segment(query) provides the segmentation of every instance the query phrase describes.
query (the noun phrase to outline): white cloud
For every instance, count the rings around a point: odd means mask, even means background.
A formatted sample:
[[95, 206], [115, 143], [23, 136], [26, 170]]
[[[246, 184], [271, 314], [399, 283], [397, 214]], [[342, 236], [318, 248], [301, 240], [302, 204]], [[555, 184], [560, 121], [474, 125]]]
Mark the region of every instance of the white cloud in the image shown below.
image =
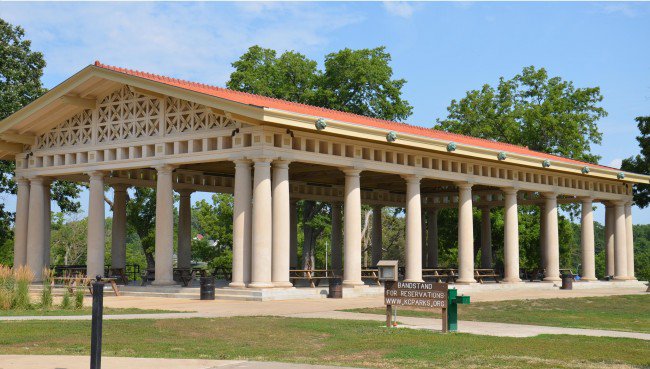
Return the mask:
[[609, 3], [601, 5], [602, 12], [609, 14], [621, 14], [629, 18], [635, 18], [638, 14], [637, 9], [632, 7], [630, 4], [624, 3]]
[[608, 166], [613, 168], [617, 168], [617, 169], [621, 167], [622, 163], [622, 159], [618, 158], [611, 160]]
[[226, 82], [231, 69], [230, 64], [250, 46], [255, 44], [280, 50], [294, 49], [307, 52], [327, 46], [329, 33], [363, 20], [360, 16], [350, 13], [343, 4], [325, 7], [311, 3], [249, 3], [237, 4], [215, 3], [81, 3], [4, 3], [0, 12], [0, 17], [26, 29], [27, 38], [33, 40], [33, 49], [43, 51], [48, 63], [45, 80], [53, 83], [60, 81], [97, 59], [105, 63], [222, 85]]
[[406, 18], [410, 18], [413, 14], [415, 10], [415, 4], [404, 1], [384, 1], [383, 4], [384, 8], [388, 13], [399, 17]]

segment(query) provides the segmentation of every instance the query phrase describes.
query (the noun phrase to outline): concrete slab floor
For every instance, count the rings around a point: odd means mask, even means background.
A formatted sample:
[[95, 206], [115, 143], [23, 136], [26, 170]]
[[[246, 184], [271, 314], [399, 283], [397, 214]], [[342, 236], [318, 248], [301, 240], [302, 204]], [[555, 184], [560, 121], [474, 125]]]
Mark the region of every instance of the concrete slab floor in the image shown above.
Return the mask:
[[[250, 369], [254, 368], [265, 369], [347, 369], [342, 367], [312, 365], [304, 364], [292, 364], [272, 362], [256, 362], [241, 360], [212, 360], [190, 359], [167, 359], [145, 358], [102, 357], [102, 369], [218, 369]], [[88, 356], [50, 355], [0, 355], [0, 369], [85, 369], [89, 367], [90, 360]]]

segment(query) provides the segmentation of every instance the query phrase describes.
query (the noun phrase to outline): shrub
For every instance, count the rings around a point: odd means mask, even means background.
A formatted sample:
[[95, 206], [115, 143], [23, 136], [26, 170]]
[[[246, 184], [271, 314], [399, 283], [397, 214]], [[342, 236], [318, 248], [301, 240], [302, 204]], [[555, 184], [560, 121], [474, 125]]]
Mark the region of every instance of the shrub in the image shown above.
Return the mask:
[[13, 299], [14, 294], [15, 282], [13, 271], [8, 267], [0, 264], [0, 310], [8, 310], [12, 308], [14, 297]]
[[83, 307], [84, 291], [84, 287], [82, 282], [80, 278], [76, 281], [75, 296], [75, 308], [78, 309], [84, 308]]
[[14, 270], [15, 286], [13, 304], [14, 309], [29, 309], [31, 305], [30, 302], [29, 289], [30, 283], [34, 280], [34, 275], [28, 267], [24, 266], [20, 266], [20, 267]]
[[72, 306], [70, 292], [68, 288], [64, 288], [63, 294], [60, 306], [62, 310], [63, 309], [70, 309]]
[[44, 309], [48, 309], [52, 307], [53, 303], [52, 290], [53, 272], [48, 268], [44, 268], [42, 273], [43, 277], [43, 288], [41, 296], [41, 307]]

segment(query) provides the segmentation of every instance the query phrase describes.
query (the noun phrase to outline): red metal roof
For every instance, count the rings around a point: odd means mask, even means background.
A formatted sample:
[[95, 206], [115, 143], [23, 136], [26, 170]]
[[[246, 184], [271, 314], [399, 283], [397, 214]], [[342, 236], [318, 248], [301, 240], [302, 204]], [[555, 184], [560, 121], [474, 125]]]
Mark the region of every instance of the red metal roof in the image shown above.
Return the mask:
[[94, 65], [101, 68], [193, 91], [239, 103], [261, 107], [276, 109], [295, 113], [308, 115], [392, 131], [399, 133], [416, 135], [466, 145], [524, 155], [554, 161], [558, 161], [572, 164], [583, 165], [611, 170], [619, 170], [613, 168], [531, 150], [526, 147], [453, 133], [397, 122], [379, 119], [330, 109], [262, 96], [184, 80], [114, 66], [106, 65], [96, 61]]

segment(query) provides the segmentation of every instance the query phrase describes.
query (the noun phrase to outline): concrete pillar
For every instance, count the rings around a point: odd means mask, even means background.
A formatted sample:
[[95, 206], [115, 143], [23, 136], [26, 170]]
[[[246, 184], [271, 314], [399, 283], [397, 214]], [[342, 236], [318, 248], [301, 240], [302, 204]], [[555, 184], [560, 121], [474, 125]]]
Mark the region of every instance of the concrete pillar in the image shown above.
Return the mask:
[[331, 241], [332, 269], [337, 276], [341, 275], [343, 267], [343, 240], [342, 213], [341, 215], [342, 207], [342, 203], [335, 202], [331, 204], [332, 209], [331, 220]]
[[233, 217], [233, 249], [232, 272], [232, 280], [229, 286], [238, 288], [245, 287], [250, 280], [251, 228], [252, 210], [251, 163], [247, 160], [235, 160], [235, 173], [234, 194]]
[[51, 181], [47, 180], [43, 182], [43, 192], [44, 190], [43, 200], [44, 212], [43, 210], [44, 222], [44, 239], [43, 266], [49, 268], [51, 263]]
[[191, 241], [192, 237], [191, 230], [191, 198], [192, 190], [184, 189], [179, 191], [179, 213], [177, 237], [177, 245], [178, 249], [177, 256], [177, 268], [191, 268]]
[[553, 282], [561, 281], [559, 269], [559, 238], [558, 221], [557, 198], [557, 193], [547, 193], [543, 194], [545, 201], [544, 213], [545, 221], [545, 239], [546, 243], [544, 248], [545, 252], [546, 264], [544, 281]]
[[126, 262], [126, 233], [127, 227], [126, 214], [127, 192], [127, 185], [123, 184], [117, 184], [113, 186], [114, 195], [113, 200], [112, 236], [111, 253], [111, 268], [125, 268]]
[[356, 169], [345, 169], [345, 188], [344, 221], [344, 277], [343, 284], [349, 287], [360, 286], [364, 285], [361, 279], [361, 208], [360, 185], [360, 170]]
[[371, 236], [372, 254], [372, 267], [376, 267], [378, 262], [382, 259], [382, 248], [383, 244], [382, 235], [382, 205], [375, 205], [372, 209], [372, 232]]
[[519, 275], [519, 240], [518, 217], [517, 194], [517, 189], [508, 188], [503, 190], [505, 199], [504, 212], [504, 277], [503, 282], [508, 283], [514, 283], [521, 282]]
[[492, 241], [490, 211], [490, 206], [485, 206], [481, 208], [481, 213], [482, 217], [481, 224], [481, 268], [488, 269], [492, 268]]
[[594, 235], [593, 212], [593, 203], [591, 198], [582, 198], [581, 227], [581, 242], [582, 266], [581, 281], [593, 281], [597, 280], [595, 273], [595, 254]]
[[292, 199], [290, 202], [290, 258], [290, 269], [297, 269], [298, 263], [297, 251], [298, 249], [297, 226], [298, 226], [297, 201]]
[[438, 208], [429, 208], [427, 216], [428, 220], [427, 221], [428, 235], [427, 239], [428, 249], [427, 258], [428, 256], [428, 266], [432, 268], [438, 268]]
[[29, 206], [28, 221], [27, 225], [28, 229], [28, 233], [26, 253], [26, 264], [34, 274], [34, 280], [38, 282], [42, 280], [43, 257], [45, 237], [43, 211], [44, 213], [44, 198], [43, 183], [44, 179], [41, 177], [35, 177], [30, 179], [30, 187]]
[[625, 204], [625, 217], [626, 229], [627, 261], [628, 279], [632, 280], [636, 280], [635, 274], [634, 263], [634, 252], [633, 231], [632, 214], [631, 210], [632, 206], [632, 202], [631, 201]]
[[14, 259], [13, 263], [14, 267], [17, 267], [26, 265], [27, 259], [28, 226], [29, 209], [30, 185], [29, 180], [23, 177], [16, 177], [15, 181], [17, 185], [17, 193], [15, 219], [14, 232]]
[[540, 253], [540, 267], [545, 271], [547, 267], [546, 256], [546, 243], [547, 245], [546, 236], [546, 218], [545, 214], [546, 212], [544, 203], [539, 206], [539, 214], [540, 222], [539, 235], [540, 243], [539, 247]]
[[173, 193], [173, 167], [168, 165], [162, 165], [157, 167], [156, 208], [155, 250], [155, 280], [151, 283], [154, 285], [171, 285], [175, 284], [173, 277], [173, 231], [174, 227], [173, 212], [173, 204], [174, 200]]
[[273, 162], [272, 195], [272, 227], [272, 282], [275, 287], [291, 287], [293, 286], [289, 279], [290, 259], [290, 201], [289, 178], [289, 162], [279, 160]]
[[273, 287], [272, 278], [272, 224], [273, 220], [272, 201], [271, 170], [271, 159], [265, 158], [256, 158], [254, 162], [253, 196], [252, 219], [252, 237], [251, 260], [251, 282], [248, 287], [255, 288], [262, 288]]
[[458, 205], [459, 203], [458, 218], [458, 268], [459, 276], [457, 283], [465, 284], [466, 283], [475, 283], [474, 274], [474, 259], [473, 246], [474, 242], [473, 227], [472, 195], [471, 192], [472, 185], [467, 183], [458, 183], [459, 194]]
[[87, 277], [92, 278], [98, 275], [104, 276], [105, 254], [105, 220], [104, 197], [104, 174], [99, 171], [89, 172], [89, 194], [88, 217], [88, 230], [87, 269]]
[[625, 205], [623, 201], [617, 201], [614, 204], [615, 213], [614, 211], [614, 240], [615, 262], [615, 269], [614, 280], [628, 280], [627, 257], [626, 223], [625, 210]]
[[614, 243], [615, 245], [614, 224], [615, 220], [614, 215], [614, 207], [610, 204], [606, 204], [605, 221], [605, 252], [606, 258], [605, 262], [606, 270], [605, 272], [606, 276], [614, 277], [615, 273], [615, 260]]
[[406, 181], [406, 269], [404, 282], [422, 282], [422, 231], [421, 208], [420, 183], [420, 177], [414, 176], [403, 177]]

